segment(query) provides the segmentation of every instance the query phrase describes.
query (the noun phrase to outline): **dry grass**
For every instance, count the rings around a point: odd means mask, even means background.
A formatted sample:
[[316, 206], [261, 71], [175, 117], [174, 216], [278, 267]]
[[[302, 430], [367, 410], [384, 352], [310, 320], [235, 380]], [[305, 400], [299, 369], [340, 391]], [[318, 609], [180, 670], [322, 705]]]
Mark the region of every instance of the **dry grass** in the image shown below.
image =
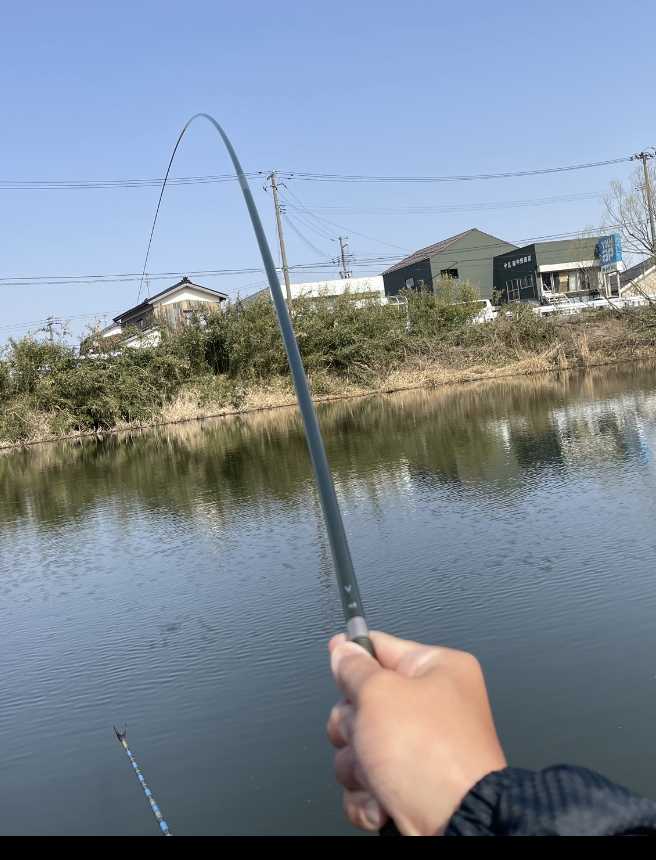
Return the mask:
[[[580, 354], [577, 360], [568, 359], [559, 344], [539, 355], [527, 355], [512, 363], [499, 367], [487, 367], [482, 365], [453, 369], [429, 362], [395, 370], [372, 386], [346, 385], [339, 379], [334, 380], [335, 393], [315, 395], [313, 399], [318, 403], [344, 400], [376, 394], [383, 394], [421, 389], [440, 389], [463, 384], [496, 382], [554, 372], [621, 363], [619, 359], [610, 360], [598, 354], [592, 354], [585, 340], [579, 346]], [[276, 380], [270, 384], [252, 388], [246, 392], [241, 406], [237, 407], [224, 403], [209, 402], [201, 406], [193, 388], [182, 391], [175, 401], [164, 408], [158, 419], [151, 422], [122, 423], [108, 433], [120, 433], [217, 417], [240, 415], [296, 406], [296, 399], [291, 384], [284, 380]], [[109, 435], [92, 431], [58, 434], [47, 432], [43, 415], [34, 414], [32, 431], [29, 438], [17, 443], [0, 441], [0, 451], [64, 439]], [[639, 355], [632, 354], [622, 360], [627, 361], [653, 358], [653, 353], [641, 349]]]
[[[395, 364], [391, 362], [375, 371], [360, 373], [357, 367], [355, 380], [348, 372], [335, 373], [315, 367], [309, 376], [315, 402], [334, 401], [375, 394], [417, 389], [436, 389], [466, 383], [530, 376], [584, 367], [590, 368], [630, 361], [653, 360], [656, 355], [656, 330], [648, 319], [599, 314], [573, 318], [562, 318], [553, 323], [541, 323], [532, 316], [488, 327], [461, 329], [465, 334], [442, 339], [436, 338], [422, 342], [421, 347]], [[154, 413], [152, 419], [118, 424], [104, 434], [214, 417], [250, 413], [296, 405], [296, 398], [288, 376], [273, 375], [264, 380], [251, 379], [245, 382], [231, 376], [206, 374], [192, 382], [182, 383], [176, 396]], [[7, 409], [21, 408], [19, 418], [24, 431], [20, 442], [0, 439], [0, 448], [10, 448], [64, 438], [100, 435], [95, 431], [72, 432], [58, 425], [57, 413], [30, 409], [27, 400], [8, 404]]]

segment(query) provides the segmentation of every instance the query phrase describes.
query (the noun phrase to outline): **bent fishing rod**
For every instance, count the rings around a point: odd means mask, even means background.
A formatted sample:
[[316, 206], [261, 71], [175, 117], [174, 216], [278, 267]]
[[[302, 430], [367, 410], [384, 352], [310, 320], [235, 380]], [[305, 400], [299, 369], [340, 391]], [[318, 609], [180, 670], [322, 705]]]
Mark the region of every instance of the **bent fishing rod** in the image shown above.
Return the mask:
[[[147, 246], [139, 292], [145, 276], [153, 237], [166, 185], [176, 153], [185, 134], [195, 120], [203, 119], [209, 122], [219, 134], [229, 154], [244, 198], [263, 262], [296, 394], [329, 541], [344, 617], [347, 636], [375, 658], [375, 651], [371, 641], [341, 513], [306, 375], [287, 305], [284, 299], [275, 265], [254, 199], [237, 154], [228, 136], [215, 118], [206, 113], [197, 113], [188, 120], [179, 135], [171, 155], [162, 185]], [[400, 835], [391, 819], [381, 831], [381, 835]]]
[[153, 237], [166, 185], [176, 153], [187, 130], [195, 120], [201, 118], [207, 120], [219, 134], [230, 156], [251, 220], [266, 273], [298, 401], [328, 537], [343, 610], [347, 636], [375, 657], [374, 649], [370, 638], [341, 513], [306, 375], [287, 305], [284, 299], [271, 251], [247, 180], [232, 143], [219, 123], [208, 113], [198, 113], [191, 117], [180, 132], [169, 161], [162, 185], [148, 242], [139, 291], [144, 280]]

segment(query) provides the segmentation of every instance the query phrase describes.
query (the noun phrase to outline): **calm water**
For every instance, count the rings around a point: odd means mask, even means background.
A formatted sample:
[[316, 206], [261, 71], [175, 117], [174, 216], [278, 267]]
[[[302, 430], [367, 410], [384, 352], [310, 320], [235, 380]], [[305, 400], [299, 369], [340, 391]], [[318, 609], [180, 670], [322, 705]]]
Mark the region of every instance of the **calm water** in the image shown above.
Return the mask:
[[[127, 761], [112, 735], [112, 723], [127, 723], [130, 743], [175, 834], [346, 833], [324, 733], [325, 718], [335, 697], [327, 666], [325, 640], [342, 626], [338, 600], [299, 422], [294, 410], [176, 427], [127, 439], [37, 448], [0, 457], [0, 741], [0, 833], [154, 834], [157, 828]], [[434, 393], [424, 392], [344, 402], [320, 412], [370, 622], [401, 635], [472, 649], [485, 665], [502, 740], [512, 763], [529, 767], [564, 761], [587, 764], [656, 798], [656, 764], [652, 755], [656, 700], [656, 372], [650, 368], [630, 368]]]

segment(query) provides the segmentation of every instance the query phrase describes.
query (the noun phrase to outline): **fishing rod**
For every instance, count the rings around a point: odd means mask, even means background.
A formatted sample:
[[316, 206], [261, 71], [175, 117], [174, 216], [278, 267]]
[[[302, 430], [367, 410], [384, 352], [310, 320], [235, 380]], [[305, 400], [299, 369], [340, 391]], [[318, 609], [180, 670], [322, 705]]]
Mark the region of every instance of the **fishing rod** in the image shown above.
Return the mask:
[[[245, 201], [263, 262], [303, 422], [305, 434], [330, 546], [343, 612], [347, 636], [375, 658], [376, 654], [371, 640], [341, 513], [306, 375], [287, 305], [283, 296], [271, 251], [247, 179], [232, 143], [218, 121], [208, 113], [197, 113], [188, 120], [180, 133], [173, 149], [163, 181], [147, 246], [139, 292], [145, 275], [155, 228], [168, 178], [176, 153], [187, 130], [196, 119], [205, 119], [215, 128], [228, 151]], [[381, 835], [400, 835], [391, 819], [381, 831]]]
[[213, 126], [220, 136], [230, 156], [249, 214], [265, 269], [299, 405], [329, 541], [343, 610], [347, 636], [375, 657], [374, 649], [368, 634], [368, 628], [341, 513], [308, 383], [287, 305], [284, 299], [274, 262], [248, 182], [232, 143], [218, 122], [208, 113], [197, 113], [188, 120], [179, 135], [171, 155], [162, 185], [148, 242], [142, 275], [142, 283], [145, 276], [152, 241], [165, 189], [176, 153], [187, 130], [196, 119], [203, 118]]
[[113, 726], [114, 732], [117, 739], [125, 751], [135, 772], [143, 790], [149, 802], [154, 815], [164, 836], [170, 836], [172, 835], [167, 824], [155, 799], [147, 784], [133, 755], [127, 744], [127, 736], [126, 727], [124, 727], [123, 732], [119, 731], [116, 726]]

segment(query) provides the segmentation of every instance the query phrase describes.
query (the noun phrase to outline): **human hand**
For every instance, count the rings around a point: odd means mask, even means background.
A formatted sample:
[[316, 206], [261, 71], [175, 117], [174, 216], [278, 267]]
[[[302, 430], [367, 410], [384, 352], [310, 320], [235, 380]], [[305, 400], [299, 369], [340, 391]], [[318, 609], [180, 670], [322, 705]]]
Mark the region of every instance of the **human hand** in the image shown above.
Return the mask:
[[365, 830], [378, 830], [390, 816], [403, 835], [438, 835], [443, 833], [453, 813], [469, 790], [486, 775], [507, 765], [496, 732], [479, 661], [466, 652], [420, 644], [373, 631], [370, 635], [376, 652], [377, 660], [340, 634], [330, 641], [332, 673], [345, 698], [332, 709], [327, 726], [328, 737], [336, 748], [335, 767], [337, 780], [344, 788], [344, 809], [351, 823]]

